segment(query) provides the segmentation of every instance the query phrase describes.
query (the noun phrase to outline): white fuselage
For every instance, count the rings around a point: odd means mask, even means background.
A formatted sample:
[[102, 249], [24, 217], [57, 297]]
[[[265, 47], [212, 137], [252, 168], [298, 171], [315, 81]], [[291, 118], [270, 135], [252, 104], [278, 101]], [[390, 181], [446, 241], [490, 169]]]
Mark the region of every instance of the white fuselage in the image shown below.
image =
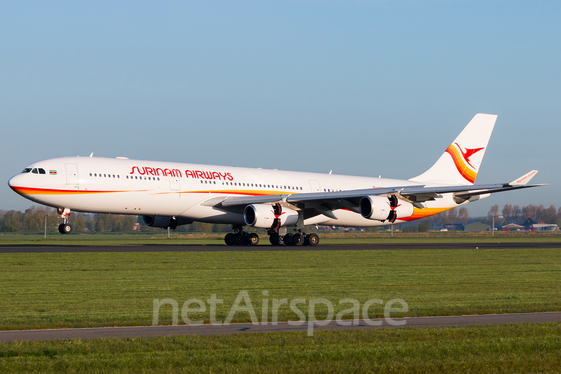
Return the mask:
[[[32, 171], [15, 175], [9, 182], [10, 187], [26, 198], [41, 204], [84, 212], [181, 217], [196, 221], [244, 225], [243, 214], [215, 208], [205, 201], [226, 196], [253, 196], [341, 191], [385, 187], [416, 185], [413, 181], [326, 174], [180, 163], [89, 157], [72, 157], [51, 159], [31, 164], [26, 168]], [[364, 218], [358, 213], [341, 209], [334, 212], [336, 219], [321, 214], [306, 220], [304, 224], [314, 224], [363, 227], [385, 225], [389, 223]], [[457, 206], [450, 195], [438, 200], [424, 203], [425, 209], [415, 209], [413, 216], [395, 223], [426, 217]]]

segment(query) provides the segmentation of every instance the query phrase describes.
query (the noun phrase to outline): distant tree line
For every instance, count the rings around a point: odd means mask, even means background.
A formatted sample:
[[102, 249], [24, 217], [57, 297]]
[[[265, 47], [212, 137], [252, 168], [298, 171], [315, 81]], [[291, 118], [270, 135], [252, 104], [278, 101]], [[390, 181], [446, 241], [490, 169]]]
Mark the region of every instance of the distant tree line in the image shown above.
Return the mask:
[[[32, 207], [23, 212], [14, 210], [8, 211], [0, 211], [0, 232], [17, 233], [39, 233], [44, 231], [46, 224], [47, 232], [58, 231], [58, 225], [62, 222], [58, 216], [54, 208], [42, 207]], [[74, 232], [129, 232], [133, 231], [134, 225], [137, 221], [137, 216], [132, 216], [105, 214], [87, 214], [72, 212], [69, 219], [73, 227]]]
[[487, 224], [491, 224], [494, 216], [496, 225], [502, 225], [511, 223], [522, 224], [529, 218], [535, 222], [542, 222], [550, 224], [557, 224], [561, 227], [561, 206], [558, 210], [552, 205], [547, 208], [542, 205], [535, 205], [531, 204], [521, 207], [518, 205], [506, 204], [501, 211], [499, 205], [495, 204], [491, 208], [486, 217], [470, 217], [466, 207], [460, 207], [429, 217], [407, 224], [402, 224], [401, 230], [406, 231], [429, 231], [429, 229], [434, 229], [443, 228], [449, 225], [463, 225], [475, 222], [481, 222]]
[[[0, 232], [7, 233], [40, 233], [44, 232], [46, 223], [47, 232], [58, 232], [58, 225], [62, 222], [56, 213], [56, 209], [42, 206], [34, 206], [22, 212], [13, 210], [8, 211], [0, 210]], [[160, 228], [152, 228], [145, 225], [141, 217], [133, 215], [99, 214], [94, 214], [71, 212], [69, 219], [75, 233], [111, 232], [158, 231], [163, 230]], [[192, 225], [179, 226], [175, 231], [184, 232], [194, 231], [199, 232], [216, 232], [229, 231], [231, 226], [198, 222], [194, 222]]]
[[502, 216], [499, 220], [504, 223], [508, 224], [509, 223], [522, 224], [529, 218], [535, 222], [542, 222], [550, 224], [561, 224], [561, 206], [558, 210], [552, 204], [547, 208], [542, 205], [537, 206], [532, 204], [522, 207], [516, 205], [506, 204], [499, 214], [499, 207], [496, 203], [490, 210], [488, 214], [488, 219], [491, 220], [493, 216], [495, 217]]
[[[543, 205], [536, 206], [532, 204], [521, 207], [517, 205], [506, 204], [502, 209], [497, 205], [492, 206], [487, 217], [476, 219], [470, 217], [466, 207], [459, 207], [403, 226], [404, 231], [427, 231], [431, 228], [436, 228], [456, 224], [465, 224], [477, 221], [489, 223], [494, 215], [497, 225], [511, 223], [521, 224], [529, 218], [536, 222], [554, 223], [561, 224], [561, 206], [558, 210], [552, 205], [546, 209]], [[41, 206], [29, 208], [23, 212], [14, 210], [6, 211], [0, 210], [0, 232], [9, 233], [43, 233], [46, 224], [48, 232], [56, 232], [61, 221], [58, 216], [55, 209]], [[138, 216], [107, 214], [90, 214], [71, 212], [70, 221], [73, 227], [74, 232], [80, 233], [93, 232], [132, 232], [136, 230], [145, 231], [159, 231], [163, 229], [149, 227], [144, 224], [142, 218]], [[175, 231], [182, 232], [226, 232], [231, 230], [230, 225], [195, 222], [191, 225], [179, 226]]]

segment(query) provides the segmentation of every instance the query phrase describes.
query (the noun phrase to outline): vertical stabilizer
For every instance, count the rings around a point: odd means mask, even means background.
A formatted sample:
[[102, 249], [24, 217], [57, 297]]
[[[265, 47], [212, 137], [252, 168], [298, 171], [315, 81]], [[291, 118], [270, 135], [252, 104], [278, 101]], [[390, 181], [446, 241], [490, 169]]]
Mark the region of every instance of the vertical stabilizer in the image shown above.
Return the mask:
[[454, 185], [469, 185], [474, 183], [484, 155], [493, 129], [496, 121], [497, 115], [485, 114], [476, 114], [464, 129], [431, 168], [422, 174], [409, 180], [416, 182], [445, 184]]

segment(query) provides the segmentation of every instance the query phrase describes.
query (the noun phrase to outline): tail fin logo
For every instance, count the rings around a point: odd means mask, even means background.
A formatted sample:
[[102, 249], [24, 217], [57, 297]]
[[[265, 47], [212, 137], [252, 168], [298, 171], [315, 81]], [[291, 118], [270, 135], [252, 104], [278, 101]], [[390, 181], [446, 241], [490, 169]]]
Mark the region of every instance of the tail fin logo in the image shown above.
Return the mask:
[[460, 174], [470, 183], [474, 183], [475, 179], [477, 175], [477, 171], [474, 166], [470, 162], [470, 157], [476, 153], [484, 149], [484, 147], [472, 149], [465, 148], [464, 152], [459, 145], [460, 144], [455, 143], [450, 145], [445, 152], [450, 154], [457, 169]]

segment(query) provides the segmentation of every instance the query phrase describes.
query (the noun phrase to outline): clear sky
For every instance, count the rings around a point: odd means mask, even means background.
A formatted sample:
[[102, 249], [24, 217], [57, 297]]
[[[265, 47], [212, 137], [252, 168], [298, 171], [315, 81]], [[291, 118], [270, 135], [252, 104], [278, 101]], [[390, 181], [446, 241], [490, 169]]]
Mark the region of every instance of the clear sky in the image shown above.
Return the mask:
[[430, 167], [476, 112], [498, 114], [498, 120], [476, 183], [508, 182], [532, 169], [541, 170], [532, 182], [552, 184], [538, 189], [500, 194], [467, 206], [471, 216], [485, 215], [492, 204], [538, 204], [561, 206], [561, 176], [558, 162], [561, 110], [561, 2], [557, 1], [382, 1], [79, 1], [0, 1], [0, 180], [0, 209], [26, 209], [33, 204], [8, 189], [7, 180], [33, 161], [64, 156], [100, 156], [257, 167], [408, 179]]

